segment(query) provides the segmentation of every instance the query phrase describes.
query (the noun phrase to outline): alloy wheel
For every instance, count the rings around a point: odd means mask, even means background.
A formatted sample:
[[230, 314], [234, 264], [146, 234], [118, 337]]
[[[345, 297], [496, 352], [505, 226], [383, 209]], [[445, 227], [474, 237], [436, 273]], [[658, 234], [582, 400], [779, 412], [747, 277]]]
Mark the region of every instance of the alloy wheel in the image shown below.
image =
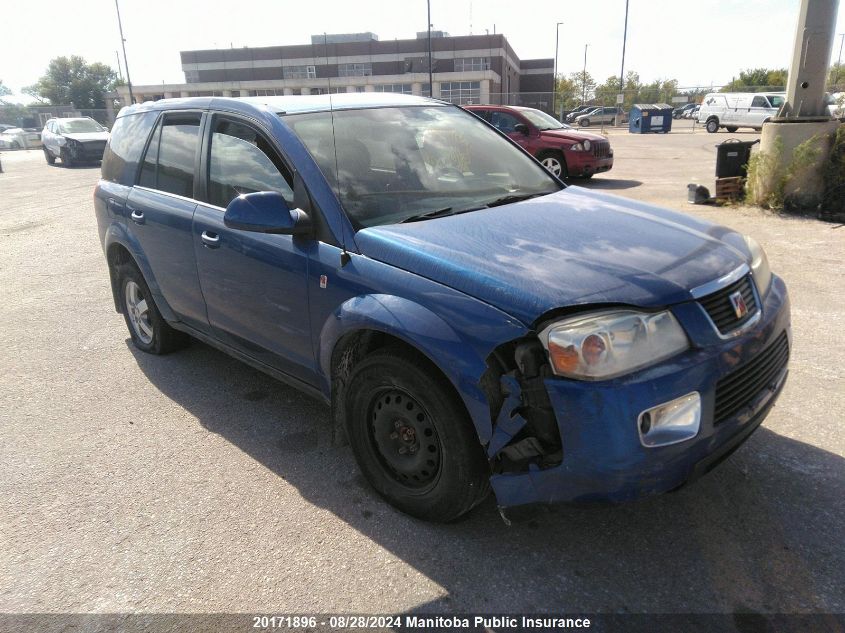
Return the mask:
[[130, 322], [135, 333], [138, 338], [144, 345], [148, 345], [152, 342], [153, 336], [153, 326], [149, 306], [146, 300], [143, 296], [140, 286], [134, 281], [130, 279], [126, 282], [124, 291], [125, 299], [125, 307]]

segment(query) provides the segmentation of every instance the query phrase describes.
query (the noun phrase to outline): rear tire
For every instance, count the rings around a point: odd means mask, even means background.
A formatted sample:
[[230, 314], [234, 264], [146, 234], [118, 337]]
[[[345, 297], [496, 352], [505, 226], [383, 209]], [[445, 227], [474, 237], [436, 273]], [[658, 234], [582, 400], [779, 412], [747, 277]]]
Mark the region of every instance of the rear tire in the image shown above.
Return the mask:
[[18, 150], [22, 147], [18, 141], [13, 141], [11, 144], [11, 149]]
[[121, 310], [134, 345], [140, 350], [152, 354], [165, 354], [184, 347], [189, 341], [188, 335], [174, 329], [162, 317], [156, 305], [150, 290], [140, 270], [132, 263], [118, 265], [117, 272]]
[[737, 131], [738, 129], [738, 127], [734, 126], [727, 126], [726, 129], [729, 133], [733, 133]]
[[590, 123], [589, 119], [581, 119], [579, 122], [580, 126], [583, 127], [587, 127], [591, 124]]
[[51, 152], [45, 147], [43, 149], [46, 161], [49, 165], [54, 165], [56, 160], [55, 156], [53, 156]]
[[708, 133], [716, 133], [719, 129], [719, 124], [718, 119], [713, 118], [706, 121], [705, 128]]
[[483, 449], [465, 409], [452, 388], [427, 359], [399, 348], [386, 348], [373, 353], [355, 366], [346, 392], [347, 432], [355, 458], [365, 477], [378, 493], [401, 511], [425, 520], [446, 522], [456, 519], [482, 501], [489, 491], [489, 471]]

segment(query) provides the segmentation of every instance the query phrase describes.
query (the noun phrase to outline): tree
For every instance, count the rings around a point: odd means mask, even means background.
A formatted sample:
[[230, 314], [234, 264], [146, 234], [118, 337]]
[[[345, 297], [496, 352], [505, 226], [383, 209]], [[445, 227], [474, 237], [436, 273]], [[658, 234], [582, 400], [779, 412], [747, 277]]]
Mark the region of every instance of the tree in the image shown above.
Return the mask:
[[81, 57], [75, 55], [68, 57], [63, 56], [52, 59], [46, 72], [35, 84], [24, 89], [25, 93], [40, 100], [45, 100], [54, 105], [72, 104], [78, 108], [105, 108], [105, 93], [111, 91], [116, 84], [117, 74], [110, 66], [98, 62], [89, 64]]
[[829, 70], [828, 81], [829, 92], [841, 92], [845, 91], [845, 63], [834, 63]]
[[4, 84], [2, 79], [0, 79], [0, 97], [5, 96], [11, 95], [12, 93], [11, 89], [9, 88]]
[[557, 109], [571, 110], [580, 103], [581, 93], [577, 88], [575, 84], [571, 79], [561, 75], [557, 78], [556, 85], [556, 98], [555, 100]]
[[777, 69], [757, 68], [740, 71], [738, 79], [735, 79], [721, 89], [722, 92], [759, 92], [774, 89], [785, 89], [788, 73], [786, 69]]
[[585, 101], [591, 100], [594, 96], [593, 92], [596, 86], [595, 81], [589, 72], [585, 73], [581, 72], [572, 72], [568, 77], [568, 81], [572, 83], [574, 88], [574, 101], [579, 104]]

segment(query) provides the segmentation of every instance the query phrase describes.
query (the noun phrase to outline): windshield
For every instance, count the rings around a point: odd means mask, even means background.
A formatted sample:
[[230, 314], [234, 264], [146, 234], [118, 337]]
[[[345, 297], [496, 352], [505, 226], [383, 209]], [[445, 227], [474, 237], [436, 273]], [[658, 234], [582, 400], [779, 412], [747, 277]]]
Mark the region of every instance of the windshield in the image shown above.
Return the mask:
[[783, 105], [784, 101], [784, 97], [771, 95], [768, 98], [770, 102], [772, 107], [779, 108]]
[[570, 126], [561, 123], [553, 117], [539, 110], [527, 108], [523, 109], [519, 108], [519, 112], [535, 126], [540, 130], [565, 129], [571, 129]]
[[304, 143], [331, 185], [357, 229], [417, 219], [478, 209], [501, 201], [550, 193], [560, 189], [560, 185], [539, 165], [475, 117], [456, 107], [432, 106], [411, 106], [345, 110], [299, 114], [284, 115], [285, 121]]
[[71, 120], [59, 121], [60, 133], [78, 133], [101, 132], [105, 132], [104, 128], [95, 121], [91, 119], [75, 119]]

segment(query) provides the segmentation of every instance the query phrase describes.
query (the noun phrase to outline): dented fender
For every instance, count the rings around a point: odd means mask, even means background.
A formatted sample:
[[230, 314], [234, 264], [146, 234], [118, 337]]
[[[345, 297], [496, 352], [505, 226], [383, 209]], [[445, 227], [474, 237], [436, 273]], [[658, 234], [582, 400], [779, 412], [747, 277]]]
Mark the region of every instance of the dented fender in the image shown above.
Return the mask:
[[370, 330], [387, 334], [405, 342], [419, 351], [435, 364], [453, 384], [468, 410], [482, 444], [488, 444], [492, 434], [489, 403], [479, 384], [482, 375], [486, 369], [485, 358], [465, 336], [430, 309], [406, 298], [385, 294], [371, 294], [351, 298], [340, 305], [322, 327], [319, 338], [319, 370], [326, 381], [323, 391], [330, 392], [331, 368], [333, 349], [345, 335], [362, 330]]

